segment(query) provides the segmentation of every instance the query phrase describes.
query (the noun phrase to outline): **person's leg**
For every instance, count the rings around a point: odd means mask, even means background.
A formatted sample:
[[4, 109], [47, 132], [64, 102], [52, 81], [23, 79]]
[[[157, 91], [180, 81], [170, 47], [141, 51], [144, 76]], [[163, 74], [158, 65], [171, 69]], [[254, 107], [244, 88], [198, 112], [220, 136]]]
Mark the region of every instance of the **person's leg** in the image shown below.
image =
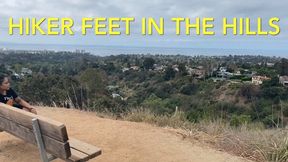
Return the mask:
[[23, 106], [19, 104], [16, 103], [12, 105], [14, 107], [19, 109], [23, 109]]

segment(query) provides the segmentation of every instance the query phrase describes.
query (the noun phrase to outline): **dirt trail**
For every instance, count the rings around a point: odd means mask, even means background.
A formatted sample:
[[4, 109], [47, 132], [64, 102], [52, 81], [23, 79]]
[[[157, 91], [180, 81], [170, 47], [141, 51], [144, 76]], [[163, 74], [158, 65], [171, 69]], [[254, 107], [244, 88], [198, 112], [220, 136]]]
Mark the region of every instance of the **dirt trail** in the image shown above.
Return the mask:
[[[91, 160], [97, 162], [245, 162], [245, 160], [227, 153], [218, 151], [198, 143], [185, 140], [174, 131], [168, 129], [156, 127], [146, 124], [100, 118], [93, 113], [57, 108], [38, 108], [37, 110], [40, 115], [46, 116], [66, 124], [69, 136], [82, 140], [102, 148], [103, 152], [102, 155]], [[38, 151], [36, 147], [27, 143], [4, 132], [0, 133], [0, 162], [36, 162], [40, 161]], [[58, 162], [62, 160], [54, 160]]]

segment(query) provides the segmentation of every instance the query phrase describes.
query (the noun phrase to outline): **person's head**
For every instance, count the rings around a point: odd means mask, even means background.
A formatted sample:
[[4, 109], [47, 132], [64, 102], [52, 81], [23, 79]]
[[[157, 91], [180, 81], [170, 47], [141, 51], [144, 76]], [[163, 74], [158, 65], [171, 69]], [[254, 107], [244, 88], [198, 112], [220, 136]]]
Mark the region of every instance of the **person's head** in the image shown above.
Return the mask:
[[7, 76], [3, 74], [0, 74], [0, 90], [9, 90], [10, 86], [10, 84], [9, 80]]

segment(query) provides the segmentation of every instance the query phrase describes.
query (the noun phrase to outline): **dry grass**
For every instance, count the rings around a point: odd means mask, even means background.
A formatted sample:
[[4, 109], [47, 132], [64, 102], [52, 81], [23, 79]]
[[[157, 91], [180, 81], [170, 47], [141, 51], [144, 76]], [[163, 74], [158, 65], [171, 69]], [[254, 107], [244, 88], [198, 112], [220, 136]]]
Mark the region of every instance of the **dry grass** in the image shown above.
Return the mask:
[[154, 114], [147, 110], [141, 109], [137, 109], [139, 110], [134, 110], [129, 113], [124, 115], [122, 119], [137, 122], [144, 122], [152, 124], [163, 127], [181, 128], [181, 135], [185, 136], [185, 138], [198, 140], [198, 141], [207, 143], [216, 148], [230, 153], [236, 155], [255, 161], [264, 162], [288, 162], [288, 130], [282, 129], [266, 129], [260, 124], [255, 124], [243, 125], [237, 128], [229, 126], [229, 124], [219, 120], [217, 121], [203, 121], [196, 124], [188, 122], [185, 118], [184, 113], [180, 112], [175, 113], [173, 116], [158, 116]]

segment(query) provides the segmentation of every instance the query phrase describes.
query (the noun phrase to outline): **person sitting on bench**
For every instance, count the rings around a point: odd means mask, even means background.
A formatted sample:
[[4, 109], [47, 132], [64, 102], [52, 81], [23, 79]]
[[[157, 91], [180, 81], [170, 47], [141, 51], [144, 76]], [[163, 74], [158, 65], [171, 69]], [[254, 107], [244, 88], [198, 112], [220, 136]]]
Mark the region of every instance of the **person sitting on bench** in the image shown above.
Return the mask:
[[10, 87], [10, 83], [8, 78], [6, 75], [0, 74], [0, 102], [17, 108], [22, 109], [29, 112], [36, 114], [37, 114], [36, 109], [23, 99], [18, 96], [15, 91], [11, 88]]

